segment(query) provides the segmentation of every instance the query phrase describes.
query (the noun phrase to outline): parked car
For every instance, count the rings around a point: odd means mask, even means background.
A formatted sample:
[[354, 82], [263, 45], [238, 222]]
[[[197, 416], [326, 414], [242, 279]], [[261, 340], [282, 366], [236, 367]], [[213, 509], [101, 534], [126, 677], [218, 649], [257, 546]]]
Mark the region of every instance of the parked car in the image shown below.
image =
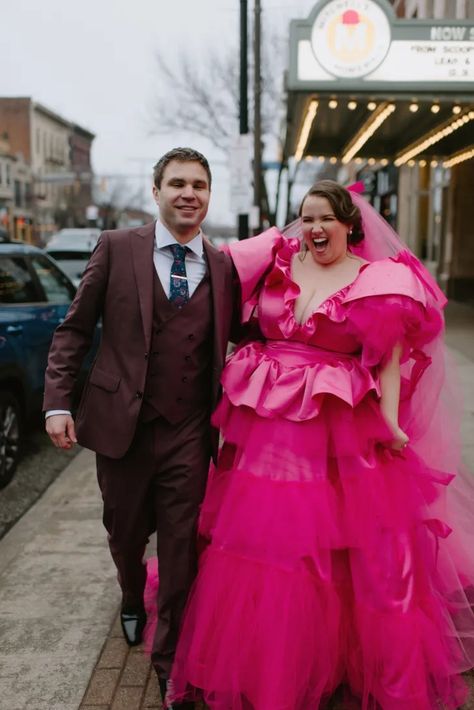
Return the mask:
[[[4, 487], [13, 477], [21, 451], [21, 441], [25, 426], [33, 414], [41, 412], [45, 370], [49, 348], [55, 328], [63, 321], [76, 289], [70, 279], [44, 251], [20, 242], [0, 243], [0, 488]], [[92, 357], [92, 350], [88, 360]]]
[[47, 253], [58, 263], [61, 268], [70, 278], [76, 287], [77, 287], [100, 234], [100, 230], [93, 228], [73, 228], [61, 230], [51, 237], [46, 247]]

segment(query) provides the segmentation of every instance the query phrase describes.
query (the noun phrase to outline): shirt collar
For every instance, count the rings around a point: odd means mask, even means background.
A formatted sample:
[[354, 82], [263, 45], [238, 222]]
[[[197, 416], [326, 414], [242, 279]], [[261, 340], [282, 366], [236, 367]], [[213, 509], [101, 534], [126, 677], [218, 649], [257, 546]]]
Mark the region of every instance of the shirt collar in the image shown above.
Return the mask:
[[[155, 249], [161, 249], [179, 243], [158, 218], [155, 227]], [[188, 248], [199, 257], [203, 257], [203, 237], [202, 232], [200, 229], [196, 236], [185, 245]]]

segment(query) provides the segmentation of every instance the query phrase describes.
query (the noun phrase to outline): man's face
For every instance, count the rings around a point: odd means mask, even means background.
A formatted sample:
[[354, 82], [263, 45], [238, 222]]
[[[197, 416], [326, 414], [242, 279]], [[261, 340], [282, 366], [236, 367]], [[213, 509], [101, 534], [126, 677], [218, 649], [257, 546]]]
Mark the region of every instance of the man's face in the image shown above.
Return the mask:
[[184, 243], [190, 241], [197, 233], [207, 213], [210, 197], [209, 179], [206, 171], [202, 165], [195, 161], [181, 161], [173, 160], [165, 167], [160, 188], [153, 186], [153, 194], [160, 211], [160, 219], [178, 241]]

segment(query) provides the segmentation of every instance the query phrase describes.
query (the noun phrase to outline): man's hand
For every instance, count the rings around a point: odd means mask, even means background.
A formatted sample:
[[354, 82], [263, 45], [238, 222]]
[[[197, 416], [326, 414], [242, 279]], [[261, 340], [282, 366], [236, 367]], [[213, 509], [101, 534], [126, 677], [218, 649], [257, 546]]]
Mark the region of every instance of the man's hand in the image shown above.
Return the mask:
[[46, 430], [51, 440], [56, 447], [64, 449], [71, 449], [73, 445], [77, 442], [75, 431], [74, 421], [71, 415], [62, 414], [58, 414], [47, 417], [46, 422]]

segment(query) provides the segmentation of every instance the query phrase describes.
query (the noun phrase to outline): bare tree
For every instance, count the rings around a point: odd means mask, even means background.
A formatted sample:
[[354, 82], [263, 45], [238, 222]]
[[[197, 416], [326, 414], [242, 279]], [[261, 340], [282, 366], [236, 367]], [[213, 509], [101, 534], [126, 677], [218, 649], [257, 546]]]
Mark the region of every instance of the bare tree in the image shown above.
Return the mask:
[[[150, 133], [163, 134], [180, 131], [205, 137], [223, 156], [227, 157], [233, 140], [238, 133], [239, 117], [239, 53], [235, 47], [219, 50], [211, 50], [197, 62], [195, 55], [184, 50], [175, 64], [171, 62], [158, 52], [156, 58], [160, 90], [154, 98], [150, 115]], [[264, 144], [271, 136], [273, 144], [277, 145], [281, 139], [281, 121], [283, 101], [283, 77], [287, 56], [287, 43], [279, 35], [266, 29], [261, 54], [262, 94], [262, 136]], [[252, 86], [253, 64], [249, 61], [249, 86]], [[263, 185], [264, 208], [269, 212], [265, 185]], [[253, 116], [253, 99], [249, 96], [249, 113]]]
[[99, 206], [99, 213], [103, 229], [112, 229], [116, 227], [118, 218], [121, 212], [127, 207], [134, 206], [131, 201], [131, 190], [125, 176], [107, 176], [100, 179], [94, 191], [95, 204]]
[[159, 95], [155, 97], [151, 115], [151, 133], [167, 133], [179, 130], [203, 136], [222, 152], [226, 153], [238, 119], [238, 77], [235, 72], [239, 69], [228, 57], [223, 59], [210, 51], [205, 60], [197, 63], [191, 55], [183, 53], [178, 64], [173, 67], [159, 52], [156, 56], [157, 69], [162, 89]]

